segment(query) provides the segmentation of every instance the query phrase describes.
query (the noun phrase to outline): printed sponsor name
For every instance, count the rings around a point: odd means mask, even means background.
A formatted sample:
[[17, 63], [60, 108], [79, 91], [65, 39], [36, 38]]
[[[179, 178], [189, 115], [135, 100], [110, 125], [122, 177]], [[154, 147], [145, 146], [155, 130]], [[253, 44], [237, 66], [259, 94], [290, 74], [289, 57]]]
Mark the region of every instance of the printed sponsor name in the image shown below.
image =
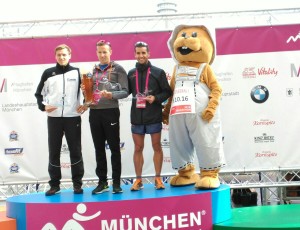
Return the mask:
[[23, 148], [7, 148], [3, 151], [5, 151], [5, 155], [19, 155], [23, 153]]

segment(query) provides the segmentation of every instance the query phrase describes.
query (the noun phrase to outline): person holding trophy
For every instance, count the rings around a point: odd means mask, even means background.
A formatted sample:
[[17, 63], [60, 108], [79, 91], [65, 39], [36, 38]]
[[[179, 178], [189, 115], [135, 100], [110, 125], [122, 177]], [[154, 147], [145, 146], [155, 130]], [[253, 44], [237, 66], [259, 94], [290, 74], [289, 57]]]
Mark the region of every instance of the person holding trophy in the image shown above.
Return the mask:
[[127, 74], [124, 68], [119, 64], [111, 60], [112, 50], [111, 44], [103, 39], [96, 43], [96, 51], [99, 63], [95, 65], [93, 69], [90, 73], [88, 71], [86, 78], [92, 77], [93, 81], [92, 101], [86, 98], [88, 93], [87, 91], [89, 87], [83, 83], [81, 87], [85, 95], [85, 104], [90, 107], [89, 120], [91, 133], [94, 145], [96, 158], [96, 174], [98, 178], [98, 185], [92, 192], [92, 194], [98, 194], [109, 191], [107, 174], [108, 170], [107, 165], [106, 150], [106, 140], [111, 152], [112, 175], [113, 185], [112, 193], [121, 193], [122, 189], [120, 185], [121, 181], [121, 160], [120, 137], [120, 113], [118, 100], [128, 96], [128, 87]]
[[84, 173], [84, 167], [81, 149], [81, 114], [85, 112], [87, 108], [80, 104], [80, 86], [81, 82], [79, 69], [72, 66], [69, 63], [71, 56], [71, 48], [64, 44], [60, 44], [55, 49], [55, 57], [57, 62], [55, 66], [44, 70], [36, 90], [35, 96], [37, 100], [38, 107], [41, 111], [45, 111], [47, 114], [49, 159], [48, 171], [50, 178], [49, 184], [50, 188], [45, 195], [48, 196], [54, 195], [60, 192], [60, 181], [62, 177], [61, 172], [60, 156], [62, 144], [62, 139], [64, 134], [66, 139], [70, 153], [71, 170], [74, 194], [83, 194], [82, 184], [82, 180]]

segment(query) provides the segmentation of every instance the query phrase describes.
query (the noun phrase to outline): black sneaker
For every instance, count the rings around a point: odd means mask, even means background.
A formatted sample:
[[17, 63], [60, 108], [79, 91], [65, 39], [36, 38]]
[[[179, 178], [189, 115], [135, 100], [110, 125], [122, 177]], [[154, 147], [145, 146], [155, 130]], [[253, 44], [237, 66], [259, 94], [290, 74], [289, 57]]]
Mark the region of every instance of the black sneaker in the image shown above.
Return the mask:
[[122, 187], [121, 189], [120, 185], [113, 185], [113, 189], [112, 193], [114, 194], [121, 193], [123, 192]]
[[60, 193], [60, 187], [51, 187], [45, 194], [46, 196], [50, 196]]
[[75, 187], [73, 188], [74, 194], [83, 194], [83, 189], [80, 187]]
[[100, 183], [92, 192], [93, 195], [98, 194], [100, 194], [104, 192], [108, 192], [109, 191], [109, 187], [108, 185], [104, 183]]

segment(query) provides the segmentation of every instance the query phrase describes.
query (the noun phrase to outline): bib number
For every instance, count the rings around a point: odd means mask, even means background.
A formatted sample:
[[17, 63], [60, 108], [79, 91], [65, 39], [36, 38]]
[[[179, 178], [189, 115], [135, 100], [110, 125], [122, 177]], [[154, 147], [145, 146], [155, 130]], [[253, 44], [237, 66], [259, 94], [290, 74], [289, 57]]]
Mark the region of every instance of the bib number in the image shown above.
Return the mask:
[[101, 97], [101, 93], [99, 89], [96, 89], [93, 93], [93, 102], [94, 104], [98, 104], [99, 100], [100, 102]]
[[195, 104], [194, 87], [194, 83], [191, 81], [186, 81], [182, 87], [181, 83], [177, 85], [176, 86], [173, 94], [172, 107], [171, 105], [170, 115], [182, 114], [191, 113], [195, 113]]
[[140, 108], [141, 109], [146, 108], [146, 96], [144, 95], [136, 95], [136, 108]]

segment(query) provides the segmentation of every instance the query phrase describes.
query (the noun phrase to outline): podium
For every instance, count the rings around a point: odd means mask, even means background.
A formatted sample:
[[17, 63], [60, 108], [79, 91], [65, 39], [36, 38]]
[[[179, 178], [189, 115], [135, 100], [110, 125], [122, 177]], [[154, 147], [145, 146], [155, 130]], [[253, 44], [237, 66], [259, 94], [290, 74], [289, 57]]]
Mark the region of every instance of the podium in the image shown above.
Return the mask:
[[232, 217], [230, 197], [230, 187], [227, 185], [221, 185], [218, 189], [210, 190], [196, 190], [193, 185], [181, 187], [173, 187], [166, 184], [165, 190], [156, 190], [152, 184], [145, 184], [143, 189], [139, 191], [130, 192], [130, 185], [122, 185], [123, 193], [115, 194], [111, 191], [96, 195], [92, 195], [92, 188], [85, 188], [83, 194], [73, 194], [73, 190], [61, 190], [61, 193], [53, 196], [45, 196], [45, 193], [41, 193], [21, 195], [8, 198], [6, 202], [6, 209], [8, 217], [16, 219], [18, 230], [33, 230], [37, 229], [41, 230], [54, 230], [58, 229], [69, 230], [77, 230], [81, 229], [94, 230], [116, 229], [117, 230], [127, 229], [137, 230], [164, 229], [213, 230], [213, 225], [228, 220]]

